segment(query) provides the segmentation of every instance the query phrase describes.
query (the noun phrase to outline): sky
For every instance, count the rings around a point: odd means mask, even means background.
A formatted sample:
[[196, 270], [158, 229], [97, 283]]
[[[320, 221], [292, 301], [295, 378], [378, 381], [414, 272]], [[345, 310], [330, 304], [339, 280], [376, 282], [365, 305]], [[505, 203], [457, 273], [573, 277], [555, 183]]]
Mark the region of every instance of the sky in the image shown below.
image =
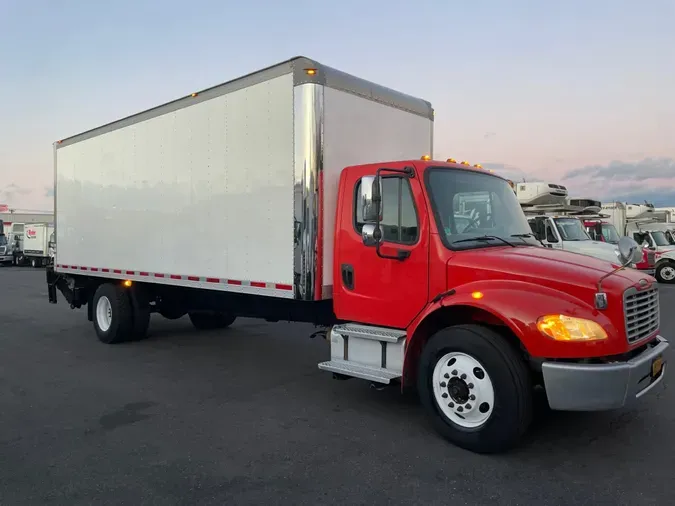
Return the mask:
[[517, 180], [543, 180], [567, 185], [572, 196], [675, 206], [675, 0], [605, 0], [553, 2], [514, 0], [459, 1], [455, 0], [265, 1], [180, 1], [0, 0], [0, 203], [22, 210], [51, 210], [53, 205], [53, 142], [298, 55], [310, 57], [332, 67], [430, 101], [435, 109], [434, 158], [466, 159]]

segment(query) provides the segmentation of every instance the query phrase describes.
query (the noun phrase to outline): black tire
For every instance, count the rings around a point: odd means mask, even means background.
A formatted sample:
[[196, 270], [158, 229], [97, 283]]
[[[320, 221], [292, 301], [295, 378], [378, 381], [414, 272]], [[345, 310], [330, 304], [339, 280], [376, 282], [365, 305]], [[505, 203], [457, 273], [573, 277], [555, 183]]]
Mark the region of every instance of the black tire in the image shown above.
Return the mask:
[[[533, 403], [533, 389], [529, 370], [523, 358], [502, 336], [488, 328], [478, 325], [460, 325], [441, 330], [430, 338], [424, 348], [420, 357], [418, 373], [418, 390], [421, 402], [430, 417], [435, 429], [445, 438], [457, 446], [478, 453], [496, 453], [505, 451], [515, 446], [529, 427], [532, 419]], [[471, 356], [483, 366], [492, 383], [494, 392], [494, 405], [488, 419], [478, 427], [466, 428], [455, 423], [441, 411], [435, 397], [432, 382], [434, 369], [438, 361], [449, 352], [459, 352]]]
[[664, 261], [657, 266], [655, 272], [655, 277], [659, 283], [671, 284], [675, 283], [675, 277], [672, 276], [672, 273], [675, 269], [675, 263], [670, 261]]
[[220, 312], [190, 312], [188, 315], [194, 327], [198, 330], [204, 330], [221, 329], [226, 328], [233, 324], [236, 319], [236, 316]]
[[[128, 293], [122, 286], [113, 284], [107, 283], [98, 287], [92, 300], [92, 316], [94, 328], [100, 341], [107, 344], [115, 344], [124, 342], [133, 339], [134, 320], [131, 301]], [[110, 313], [111, 315], [109, 327], [104, 330], [99, 322], [98, 306], [99, 302], [102, 298], [106, 298], [110, 304]]]

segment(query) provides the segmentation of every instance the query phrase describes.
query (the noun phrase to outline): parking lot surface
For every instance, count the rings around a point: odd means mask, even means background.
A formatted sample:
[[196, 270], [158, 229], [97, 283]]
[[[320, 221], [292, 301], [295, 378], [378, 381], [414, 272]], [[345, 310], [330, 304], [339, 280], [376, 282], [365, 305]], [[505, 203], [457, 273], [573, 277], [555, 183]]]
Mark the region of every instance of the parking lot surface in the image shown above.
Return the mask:
[[[532, 433], [518, 450], [499, 456], [478, 456], [447, 444], [431, 428], [415, 398], [402, 397], [395, 388], [377, 392], [362, 381], [336, 381], [316, 367], [330, 353], [326, 341], [309, 339], [312, 326], [242, 320], [226, 331], [195, 333], [186, 317], [175, 322], [153, 317], [149, 339], [136, 343], [108, 347], [98, 342], [84, 311], [71, 311], [62, 298], [57, 306], [48, 304], [43, 270], [1, 268], [0, 279], [0, 505], [79, 504], [235, 505], [412, 504], [437, 505], [642, 505], [674, 503], [670, 480], [675, 470], [675, 396], [667, 381], [636, 407], [609, 413], [553, 413], [541, 406]], [[675, 331], [675, 287], [661, 287], [662, 334], [669, 338]]]

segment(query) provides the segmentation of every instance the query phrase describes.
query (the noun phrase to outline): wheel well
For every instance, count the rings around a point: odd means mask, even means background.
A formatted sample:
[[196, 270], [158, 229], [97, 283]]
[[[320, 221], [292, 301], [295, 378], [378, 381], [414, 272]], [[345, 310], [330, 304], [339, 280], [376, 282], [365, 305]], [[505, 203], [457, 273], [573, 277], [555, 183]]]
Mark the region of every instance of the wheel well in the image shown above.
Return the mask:
[[430, 337], [440, 330], [447, 327], [464, 324], [478, 324], [490, 328], [499, 334], [512, 346], [528, 358], [527, 352], [517, 336], [513, 332], [505, 322], [488, 311], [470, 306], [457, 305], [439, 309], [428, 315], [416, 329], [414, 333], [409, 339], [405, 357], [403, 384], [405, 389], [415, 389], [419, 355]]

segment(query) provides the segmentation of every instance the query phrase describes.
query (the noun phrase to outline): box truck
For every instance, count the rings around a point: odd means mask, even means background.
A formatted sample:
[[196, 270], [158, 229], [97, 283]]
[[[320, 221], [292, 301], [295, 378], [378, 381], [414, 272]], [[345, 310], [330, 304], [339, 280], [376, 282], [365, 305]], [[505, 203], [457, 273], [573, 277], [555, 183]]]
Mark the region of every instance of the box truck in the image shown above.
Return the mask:
[[[434, 113], [431, 104], [300, 57], [55, 143], [55, 178], [56, 260], [47, 270], [48, 301], [56, 303], [59, 290], [73, 309], [85, 307], [99, 340], [111, 344], [145, 337], [151, 312], [175, 319], [187, 314], [196, 329], [224, 329], [241, 317], [314, 323], [330, 345], [330, 359], [317, 365], [338, 379], [357, 378], [416, 390], [436, 429], [449, 441], [476, 452], [498, 452], [514, 445], [530, 424], [535, 386], [543, 386], [553, 410], [607, 410], [634, 402], [664, 379], [667, 342], [659, 333], [659, 289], [652, 278], [630, 269], [614, 269], [610, 262], [543, 247], [534, 237], [508, 181], [475, 165], [431, 160]], [[634, 262], [640, 247], [628, 237], [619, 246], [622, 264]], [[198, 236], [200, 246], [186, 255], [184, 229]]]
[[23, 253], [26, 260], [33, 267], [40, 267], [49, 263], [51, 258], [50, 251], [50, 238], [54, 230], [54, 224], [44, 223], [25, 224], [25, 235], [23, 243]]

